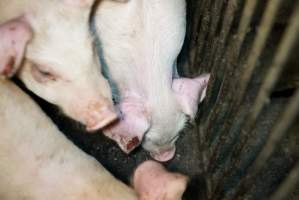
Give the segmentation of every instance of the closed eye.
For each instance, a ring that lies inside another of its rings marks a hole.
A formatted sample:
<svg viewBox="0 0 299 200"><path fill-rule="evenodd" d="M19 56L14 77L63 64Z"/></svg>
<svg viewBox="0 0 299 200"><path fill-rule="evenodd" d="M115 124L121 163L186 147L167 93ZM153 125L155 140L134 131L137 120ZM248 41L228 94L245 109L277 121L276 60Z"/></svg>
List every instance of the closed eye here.
<svg viewBox="0 0 299 200"><path fill-rule="evenodd" d="M44 83L52 81L52 82L57 80L58 78L59 77L52 72L48 71L44 69L40 66L33 63L32 62L30 66L31 68L31 73L33 77L36 81L40 83Z"/></svg>

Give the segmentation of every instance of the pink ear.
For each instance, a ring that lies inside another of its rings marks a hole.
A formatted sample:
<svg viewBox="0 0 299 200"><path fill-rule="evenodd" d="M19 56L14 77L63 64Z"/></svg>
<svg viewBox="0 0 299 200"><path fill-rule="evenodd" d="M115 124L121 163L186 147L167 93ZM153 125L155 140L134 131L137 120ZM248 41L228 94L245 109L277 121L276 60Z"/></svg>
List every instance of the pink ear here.
<svg viewBox="0 0 299 200"><path fill-rule="evenodd" d="M206 90L207 88L210 75L209 74L205 74L194 78L182 78L174 79L173 82L172 88L176 95L177 99L181 105L184 113L188 115L189 115L193 120L197 112L198 103L200 103L205 98L206 94Z"/></svg>
<svg viewBox="0 0 299 200"><path fill-rule="evenodd" d="M11 20L1 25L0 26L0 75L3 75L9 77L13 75L17 71L21 64L27 44L32 38L32 31L30 25L26 21L25 17L19 17L19 18Z"/></svg>
<svg viewBox="0 0 299 200"><path fill-rule="evenodd" d="M134 99L129 99L121 102L120 107L123 117L116 123L111 125L104 129L104 134L111 139L114 140L125 153L129 153L142 143L141 142L146 131L149 129L150 125L149 121L147 117L146 111L142 102L135 101Z"/></svg>

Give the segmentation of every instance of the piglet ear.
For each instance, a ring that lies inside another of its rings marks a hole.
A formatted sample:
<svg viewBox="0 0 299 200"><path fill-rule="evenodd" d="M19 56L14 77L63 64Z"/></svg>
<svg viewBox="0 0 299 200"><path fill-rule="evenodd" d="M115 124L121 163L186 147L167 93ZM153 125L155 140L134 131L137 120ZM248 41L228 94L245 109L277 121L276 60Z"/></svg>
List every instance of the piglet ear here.
<svg viewBox="0 0 299 200"><path fill-rule="evenodd" d="M116 123L109 126L104 129L104 134L111 139L114 140L125 153L129 153L133 150L140 145L146 132L150 127L150 123L146 109L144 105L144 101L138 99L132 98L123 99L119 106L122 113L121 119Z"/></svg>
<svg viewBox="0 0 299 200"><path fill-rule="evenodd" d="M192 119L194 119L197 112L198 103L202 102L206 95L206 92L210 75L209 74L205 74L194 78L182 78L174 79L173 82L172 88L175 94L177 99L181 105L184 113L188 115Z"/></svg>
<svg viewBox="0 0 299 200"><path fill-rule="evenodd" d="M7 77L13 76L20 66L22 62L28 42L31 40L33 34L30 26L26 21L25 17L20 17L9 21L1 25L0 26L0 75Z"/></svg>

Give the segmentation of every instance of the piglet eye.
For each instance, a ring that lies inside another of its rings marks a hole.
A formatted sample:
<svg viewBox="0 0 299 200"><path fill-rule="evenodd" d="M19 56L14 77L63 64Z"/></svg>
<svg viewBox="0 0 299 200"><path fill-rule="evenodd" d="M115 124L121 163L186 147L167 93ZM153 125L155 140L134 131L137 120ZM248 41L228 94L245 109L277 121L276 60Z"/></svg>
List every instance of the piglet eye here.
<svg viewBox="0 0 299 200"><path fill-rule="evenodd" d="M50 72L43 69L41 68L43 67L33 64L31 66L31 72L33 77L36 81L40 83L44 83L52 81L56 81L57 80L57 76Z"/></svg>

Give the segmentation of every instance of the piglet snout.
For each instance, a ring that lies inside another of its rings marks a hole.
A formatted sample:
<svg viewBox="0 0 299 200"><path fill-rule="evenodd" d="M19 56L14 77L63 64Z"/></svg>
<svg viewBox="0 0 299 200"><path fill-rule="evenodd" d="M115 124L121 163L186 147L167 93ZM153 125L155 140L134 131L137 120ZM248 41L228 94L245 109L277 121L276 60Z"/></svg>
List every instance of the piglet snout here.
<svg viewBox="0 0 299 200"><path fill-rule="evenodd" d="M162 151L158 153L150 153L150 154L152 157L153 158L158 161L163 162L169 161L170 160L174 157L176 150L175 146L174 148L173 146L172 148Z"/></svg>
<svg viewBox="0 0 299 200"><path fill-rule="evenodd" d="M169 172L159 163L152 161L147 161L138 166L134 174L133 181L133 185L138 195L140 200L180 200L187 186L188 178L182 174Z"/></svg>
<svg viewBox="0 0 299 200"><path fill-rule="evenodd" d="M114 121L118 118L118 116L114 109L108 106L103 107L102 105L98 103L93 103L95 104L90 104L88 107L88 113L86 117L86 127L87 131L94 131L102 128L108 125Z"/></svg>

